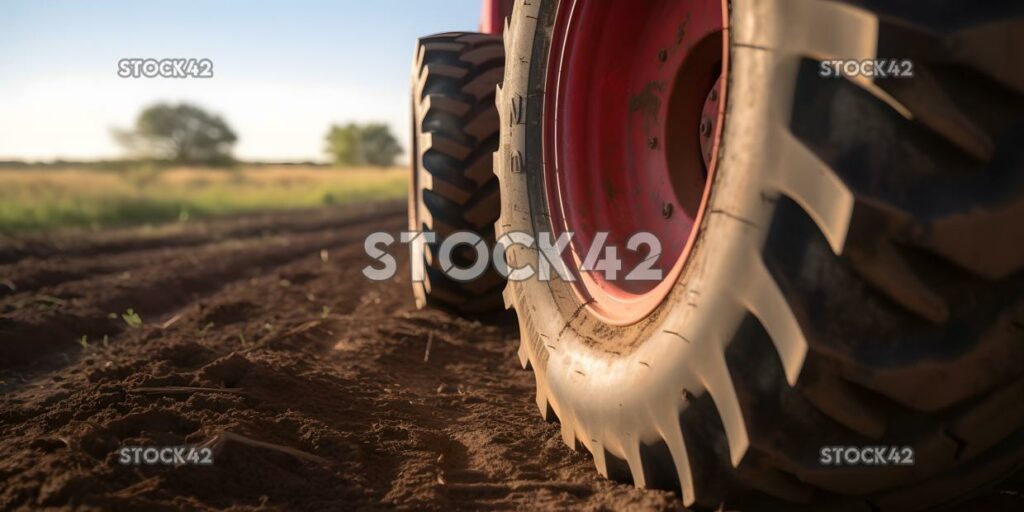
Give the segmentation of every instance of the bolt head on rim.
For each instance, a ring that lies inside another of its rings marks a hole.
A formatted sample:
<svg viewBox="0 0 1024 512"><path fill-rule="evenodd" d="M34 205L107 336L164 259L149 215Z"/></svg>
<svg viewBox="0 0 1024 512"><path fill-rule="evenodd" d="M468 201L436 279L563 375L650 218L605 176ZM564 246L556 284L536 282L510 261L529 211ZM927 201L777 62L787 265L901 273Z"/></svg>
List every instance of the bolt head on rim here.
<svg viewBox="0 0 1024 512"><path fill-rule="evenodd" d="M723 0L700 0L625 2L587 2L580 0L564 0L558 7L548 63L544 113L544 180L554 236L571 231L574 239L562 256L575 275L574 290L592 313L608 324L627 325L643 319L661 303L681 273L709 194L724 113L727 64L726 11ZM623 266L614 280L601 272L578 270L599 240L599 232L608 233L606 246L614 246ZM647 260L653 260L652 268L661 270L661 280L627 280L626 275ZM636 233L651 233L660 244L660 253L642 244L631 250L626 245Z"/></svg>

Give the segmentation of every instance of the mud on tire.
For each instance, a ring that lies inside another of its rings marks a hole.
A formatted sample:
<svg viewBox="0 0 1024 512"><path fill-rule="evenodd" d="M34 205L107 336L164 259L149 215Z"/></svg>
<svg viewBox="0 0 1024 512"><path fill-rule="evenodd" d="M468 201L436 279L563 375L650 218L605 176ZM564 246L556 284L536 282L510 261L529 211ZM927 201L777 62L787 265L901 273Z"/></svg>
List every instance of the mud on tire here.
<svg viewBox="0 0 1024 512"><path fill-rule="evenodd" d="M492 268L480 279L465 283L452 280L443 273L436 252L444 238L458 231L471 231L481 235L493 245L494 237L493 226L500 209L498 184L492 169L493 153L498 143L498 116L495 109L494 92L504 73L504 51L500 36L463 32L450 32L421 38L417 43L412 72L413 159L409 198L409 228L413 231L434 231L438 237L436 243L424 245L426 275L424 282L412 282L418 307L432 306L463 313L486 313L500 310L503 279ZM472 248L461 246L453 255L454 264L463 265L473 262Z"/></svg>
<svg viewBox="0 0 1024 512"><path fill-rule="evenodd" d="M913 510L948 504L1018 468L1024 460L1024 271L1024 17L1024 7L1014 2L943 1L923 6L911 2L794 0L732 0L729 18L729 95L718 169L694 250L668 299L642 322L622 327L601 324L562 281L509 282L504 302L517 310L522 335L520 362L534 369L540 413L559 422L566 444L588 448L600 473L642 486L678 488L685 504L712 510L723 504L760 510ZM559 0L518 2L505 38L508 67L497 101L504 128L495 166L503 194L497 233L549 231L542 154L546 61ZM916 73L912 79L822 79L818 74L820 58L871 59L880 57L914 59ZM831 467L819 463L820 449L828 445L913 447L913 466ZM513 245L507 255L517 266L538 263L537 251ZM525 113L523 123L510 123L514 108Z"/></svg>

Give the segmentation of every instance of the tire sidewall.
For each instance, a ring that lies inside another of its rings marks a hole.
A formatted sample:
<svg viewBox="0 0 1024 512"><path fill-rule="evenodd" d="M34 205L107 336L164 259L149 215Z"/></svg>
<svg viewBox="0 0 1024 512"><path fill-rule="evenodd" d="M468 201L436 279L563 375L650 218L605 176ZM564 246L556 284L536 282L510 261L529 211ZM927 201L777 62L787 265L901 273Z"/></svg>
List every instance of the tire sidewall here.
<svg viewBox="0 0 1024 512"><path fill-rule="evenodd" d="M688 397L706 392L710 383L728 379L723 357L724 348L748 312L730 274L741 280L763 241L764 231L728 215L705 215L700 223L692 252L677 282L661 305L643 320L628 326L609 326L590 314L569 283L557 279L546 283L535 278L510 283L505 302L516 307L520 320L523 342L538 383L538 407L551 409L560 419L565 441L572 446L578 440L595 454L603 450L626 460L643 444L657 443L668 429L678 431L678 416ZM535 236L551 229L544 183L543 138L544 99L548 54L558 0L545 0L532 4L517 4L512 30L506 33L507 68L499 106L503 129L496 170L502 178L503 211L497 232L523 231ZM750 175L760 170L746 162L729 161L727 126L719 152L719 166L706 210L746 212L744 218L770 219L773 205L763 200ZM723 419L730 436L731 459L737 464L749 443L738 413ZM514 266L538 265L537 250L513 245L507 253ZM522 123L514 122L513 102L526 106ZM735 111L736 97L727 97L727 117L746 115ZM736 397L715 396L715 402L736 403ZM718 393L734 393L730 386L719 386ZM681 477L687 495L686 478Z"/></svg>

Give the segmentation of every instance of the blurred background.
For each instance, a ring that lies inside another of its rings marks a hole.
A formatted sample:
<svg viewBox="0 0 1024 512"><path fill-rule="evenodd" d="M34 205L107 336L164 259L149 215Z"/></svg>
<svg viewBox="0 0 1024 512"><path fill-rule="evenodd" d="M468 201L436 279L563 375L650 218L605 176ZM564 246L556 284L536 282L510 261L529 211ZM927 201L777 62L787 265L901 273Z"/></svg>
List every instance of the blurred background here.
<svg viewBox="0 0 1024 512"><path fill-rule="evenodd" d="M448 30L477 30L480 6L478 0L425 1L371 0L261 2L249 1L102 1L96 2L7 0L0 21L0 155L0 234L175 222L241 211L315 207L404 196L409 133L409 73L416 37ZM213 61L213 78L124 78L118 75L118 61L128 58L193 58Z"/></svg>

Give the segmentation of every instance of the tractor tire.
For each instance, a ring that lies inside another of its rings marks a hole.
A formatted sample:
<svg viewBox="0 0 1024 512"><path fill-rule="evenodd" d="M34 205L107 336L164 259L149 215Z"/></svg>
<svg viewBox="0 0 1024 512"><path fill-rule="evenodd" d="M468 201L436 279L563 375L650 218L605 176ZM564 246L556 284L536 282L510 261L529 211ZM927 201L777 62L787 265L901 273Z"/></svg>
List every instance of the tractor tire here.
<svg viewBox="0 0 1024 512"><path fill-rule="evenodd" d="M479 33L449 32L418 39L412 73L413 162L409 198L409 231L429 231L437 234L436 243L426 244L422 236L413 240L423 248L425 275L423 281L412 281L417 306L421 308L429 306L464 314L481 315L501 310L504 279L490 267L481 278L468 282L454 281L443 272L435 252L445 237L459 231L476 232L492 245L494 241L493 225L500 212L499 189L492 167L499 136L498 116L495 108L494 93L504 74L504 50L501 37ZM459 266L472 263L473 249L461 245L453 254L453 262Z"/></svg>
<svg viewBox="0 0 1024 512"><path fill-rule="evenodd" d="M604 323L564 280L509 280L504 303L517 312L521 335L519 361L535 373L537 404L543 416L558 423L569 448L586 447L600 474L638 486L678 490L685 505L702 510L922 510L956 503L1022 467L1024 451L1024 67L1024 5L1016 1L976 2L953 0L923 4L874 0L733 0L728 3L728 93L717 168L690 255L667 297L641 321L624 326ZM508 65L497 96L503 136L494 160L503 202L496 233L550 231L551 205L545 193L544 120L548 57L561 0L518 1L505 36ZM913 78L821 78L821 59L876 59L913 59ZM824 448L876 446L912 449L912 463L835 466L824 459ZM542 256L532 247L513 245L505 253L511 263L536 266Z"/></svg>

